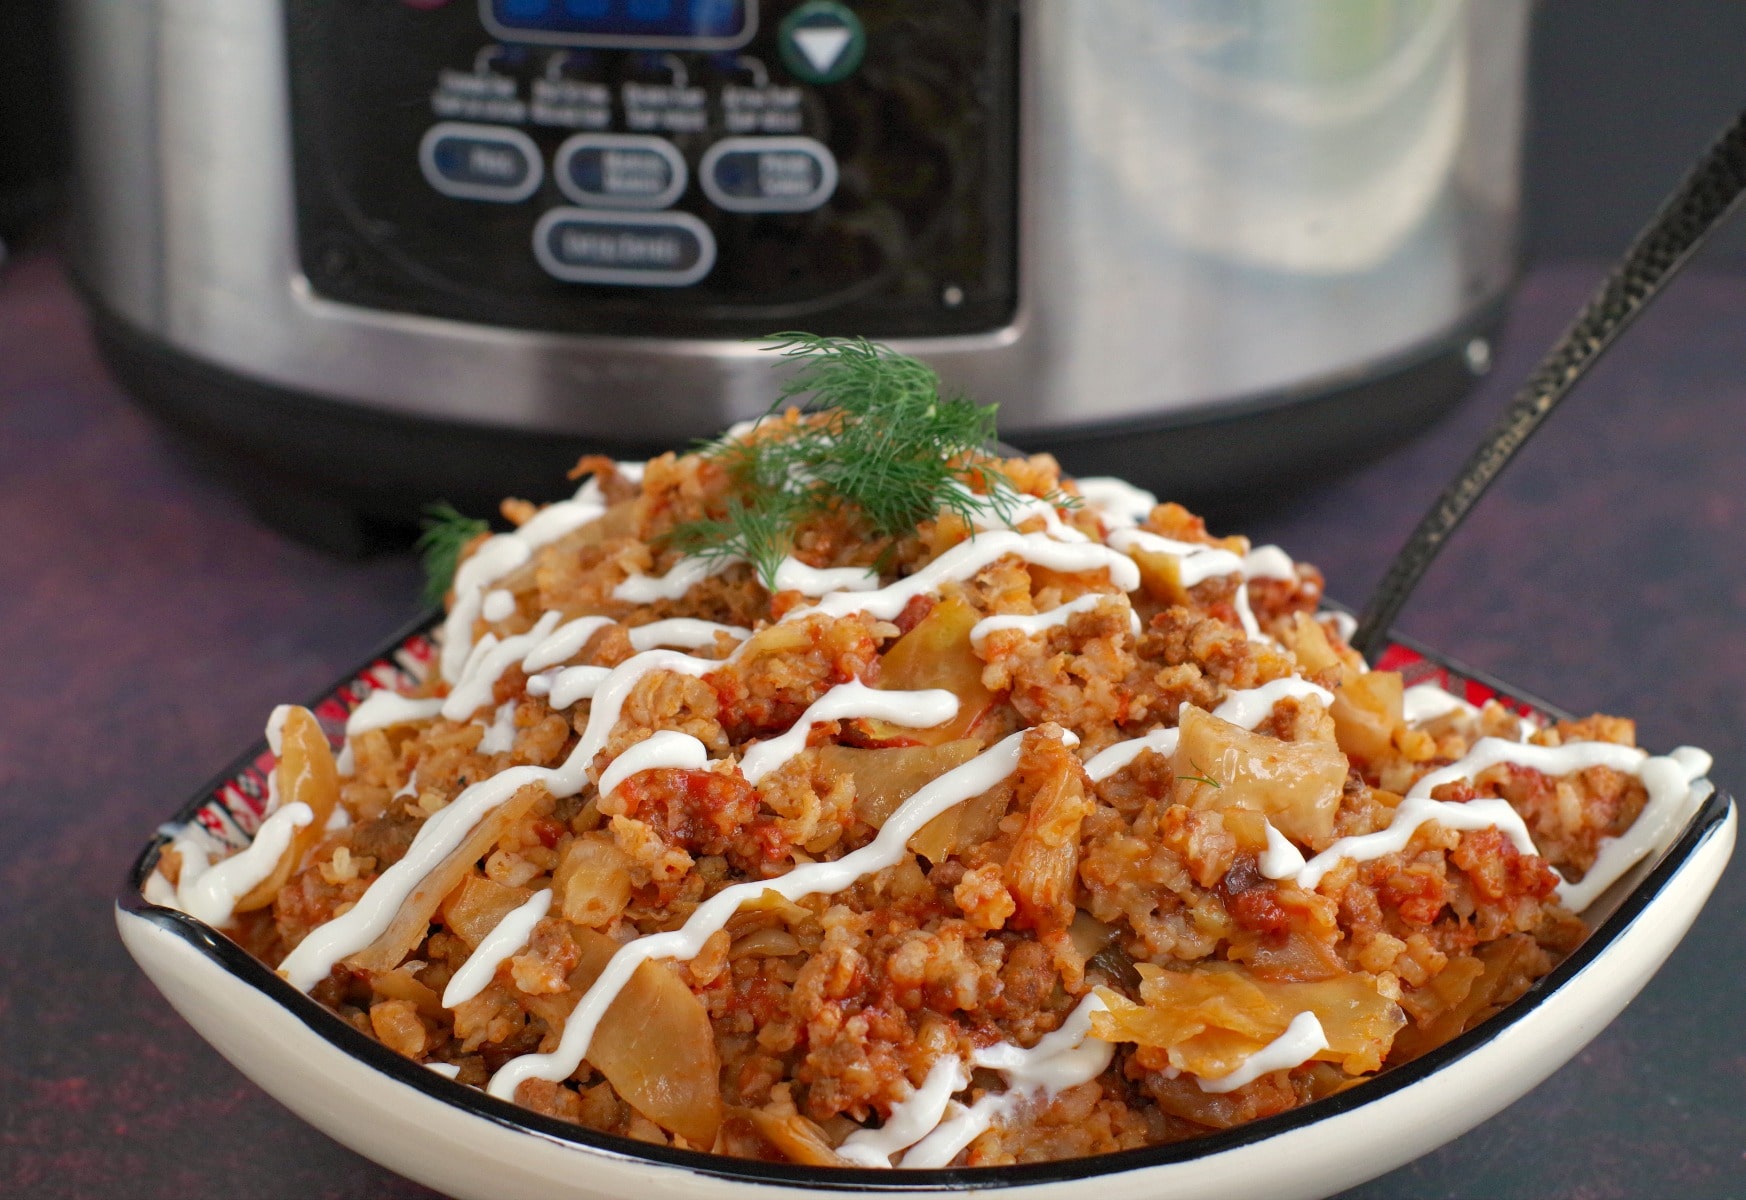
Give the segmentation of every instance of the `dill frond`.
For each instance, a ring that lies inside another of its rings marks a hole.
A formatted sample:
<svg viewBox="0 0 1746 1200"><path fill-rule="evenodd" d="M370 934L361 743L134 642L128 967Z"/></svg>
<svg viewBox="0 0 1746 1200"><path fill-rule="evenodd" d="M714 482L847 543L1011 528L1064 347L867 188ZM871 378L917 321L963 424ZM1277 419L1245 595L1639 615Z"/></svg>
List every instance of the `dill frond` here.
<svg viewBox="0 0 1746 1200"><path fill-rule="evenodd" d="M817 481L863 514L878 534L896 537L944 508L969 517L978 502L963 492L966 472L956 462L981 451L994 440L996 405L979 406L962 397L942 396L938 374L925 364L862 338L825 338L803 333L783 333L771 337L772 349L801 364L783 388L776 407L804 397L827 417L799 431L790 447ZM1000 475L997 489L1005 494L990 501L1012 503L1012 487ZM995 482L995 473L978 468L976 482L985 486Z"/></svg>
<svg viewBox="0 0 1746 1200"><path fill-rule="evenodd" d="M685 554L706 559L729 557L743 558L752 564L766 589L775 592L775 574L792 548L792 538L797 519L796 498L770 497L761 503L756 500L749 504L736 495L729 498L726 515L719 519L702 519L685 523L670 531L666 543Z"/></svg>
<svg viewBox="0 0 1746 1200"><path fill-rule="evenodd" d="M766 338L768 347L796 366L766 416L799 403L813 416L779 437L719 440L700 448L724 467L734 487L723 516L686 523L669 532L668 543L688 553L709 556L732 554L752 561L766 587L773 589L775 570L792 548L795 531L809 518L840 509L858 515L876 537L896 538L943 511L956 513L968 523L990 511L1009 520L1021 499L1012 482L985 457L996 433L996 405L980 406L963 397L942 395L938 374L926 364L863 338L836 338L790 331Z"/></svg>
<svg viewBox="0 0 1746 1200"><path fill-rule="evenodd" d="M432 606L440 605L452 585L461 554L467 545L480 535L489 532L489 524L484 520L465 516L446 501L426 506L416 547L421 556L426 578L424 598Z"/></svg>
<svg viewBox="0 0 1746 1200"><path fill-rule="evenodd" d="M1204 769L1199 766L1198 762L1191 758L1189 766L1199 774L1183 775L1176 776L1179 780L1195 782L1209 786L1215 789L1222 789L1223 784L1209 775Z"/></svg>

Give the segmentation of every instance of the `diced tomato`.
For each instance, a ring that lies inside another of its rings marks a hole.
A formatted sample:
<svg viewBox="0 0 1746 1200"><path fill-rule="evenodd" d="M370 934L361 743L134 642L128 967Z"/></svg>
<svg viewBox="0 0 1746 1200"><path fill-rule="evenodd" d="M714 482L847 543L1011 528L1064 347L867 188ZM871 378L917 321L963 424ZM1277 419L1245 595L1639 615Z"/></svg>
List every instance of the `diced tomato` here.
<svg viewBox="0 0 1746 1200"><path fill-rule="evenodd" d="M902 634L907 634L929 615L935 606L937 600L930 594L924 593L911 598L897 617L894 623Z"/></svg>

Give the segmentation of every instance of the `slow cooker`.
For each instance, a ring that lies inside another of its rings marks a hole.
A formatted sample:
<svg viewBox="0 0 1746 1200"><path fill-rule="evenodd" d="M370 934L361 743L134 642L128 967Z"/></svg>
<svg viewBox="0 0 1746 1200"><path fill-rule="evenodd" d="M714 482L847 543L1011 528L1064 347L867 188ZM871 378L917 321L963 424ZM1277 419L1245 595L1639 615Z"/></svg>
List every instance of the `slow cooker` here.
<svg viewBox="0 0 1746 1200"><path fill-rule="evenodd" d="M105 355L132 392L241 485L266 515L332 545L355 543L366 521L405 518L436 496L479 508L506 491L549 496L579 451L638 454L683 444L764 410L773 394L771 361L754 339L780 329L866 335L928 359L952 387L999 404L1003 436L1083 471L1114 471L1177 495L1247 486L1336 465L1424 421L1459 397L1488 359L1488 336L1514 273L1528 0L591 0L66 0L75 136L73 259Z"/></svg>

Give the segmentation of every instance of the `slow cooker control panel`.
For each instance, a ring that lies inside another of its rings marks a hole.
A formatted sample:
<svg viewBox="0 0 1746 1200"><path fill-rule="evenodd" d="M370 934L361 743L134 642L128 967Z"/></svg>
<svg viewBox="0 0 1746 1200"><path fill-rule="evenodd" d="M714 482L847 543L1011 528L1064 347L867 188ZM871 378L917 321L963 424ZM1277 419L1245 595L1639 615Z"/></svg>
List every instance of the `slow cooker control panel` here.
<svg viewBox="0 0 1746 1200"><path fill-rule="evenodd" d="M1007 324L1015 302L1017 0L291 0L287 3L299 246L304 272L318 295L374 308L523 328L649 336L747 336L793 327L891 337L968 332Z"/></svg>

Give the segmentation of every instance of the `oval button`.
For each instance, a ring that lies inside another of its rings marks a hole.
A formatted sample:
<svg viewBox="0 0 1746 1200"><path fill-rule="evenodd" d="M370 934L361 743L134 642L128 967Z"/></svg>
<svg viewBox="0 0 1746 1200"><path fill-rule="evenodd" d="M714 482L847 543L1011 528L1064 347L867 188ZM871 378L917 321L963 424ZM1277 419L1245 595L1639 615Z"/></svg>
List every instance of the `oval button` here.
<svg viewBox="0 0 1746 1200"><path fill-rule="evenodd" d="M709 147L699 167L700 182L709 199L720 208L736 212L801 212L816 209L832 196L838 181L837 163L829 148L814 139L802 137L746 137L725 139Z"/></svg>
<svg viewBox="0 0 1746 1200"><path fill-rule="evenodd" d="M687 182L687 166L678 149L662 138L638 135L585 133L573 136L562 144L555 159L554 172L560 191L579 204L596 207L659 209L669 206L683 193Z"/></svg>
<svg viewBox="0 0 1746 1200"><path fill-rule="evenodd" d="M687 286L703 278L713 267L717 247L708 226L692 214L677 211L636 214L603 213L573 208L559 208L545 212L534 229L534 252L541 266L554 277L569 282L668 287Z"/></svg>
<svg viewBox="0 0 1746 1200"><path fill-rule="evenodd" d="M513 203L527 198L537 190L543 178L543 164L536 144L523 132L510 128L459 122L444 122L431 127L421 140L419 158L422 171L432 187L443 194L457 198Z"/></svg>

